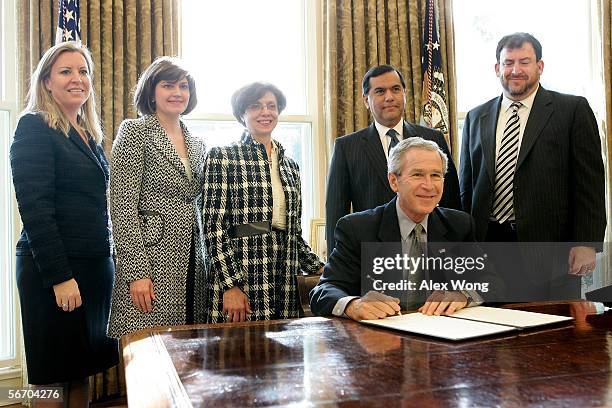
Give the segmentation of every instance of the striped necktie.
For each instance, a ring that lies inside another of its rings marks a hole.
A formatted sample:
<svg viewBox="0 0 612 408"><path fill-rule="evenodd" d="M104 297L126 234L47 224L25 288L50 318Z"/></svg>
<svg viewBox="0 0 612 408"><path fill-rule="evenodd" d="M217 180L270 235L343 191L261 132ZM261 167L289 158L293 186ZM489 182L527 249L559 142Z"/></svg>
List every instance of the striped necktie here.
<svg viewBox="0 0 612 408"><path fill-rule="evenodd" d="M422 240L423 228L422 224L417 223L408 237L408 242L410 242L409 257L415 259L423 257L425 252L424 243ZM415 309L421 306L426 299L427 295L426 291L413 290L411 291L407 291L405 299L406 304L404 307L407 309ZM415 288L418 289L420 287L421 283L426 277L425 270L422 266L415 269L409 278L410 281L415 282Z"/></svg>
<svg viewBox="0 0 612 408"><path fill-rule="evenodd" d="M389 145L388 152L389 153L393 147L395 147L399 142L397 135L398 137L398 132L394 129L389 129L386 134L388 136L391 138Z"/></svg>
<svg viewBox="0 0 612 408"><path fill-rule="evenodd" d="M495 192L493 207L493 216L500 224L506 221L514 215L513 202L513 181L519 149L519 141L520 125L518 112L522 104L519 102L513 102L510 106L511 111L504 130L501 142L501 146L496 161L496 169Z"/></svg>

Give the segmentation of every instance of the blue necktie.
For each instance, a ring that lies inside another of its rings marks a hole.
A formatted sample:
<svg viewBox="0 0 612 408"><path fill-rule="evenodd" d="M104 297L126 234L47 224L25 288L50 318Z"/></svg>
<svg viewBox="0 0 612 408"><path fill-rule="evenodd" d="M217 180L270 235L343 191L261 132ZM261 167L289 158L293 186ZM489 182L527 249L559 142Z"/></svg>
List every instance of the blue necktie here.
<svg viewBox="0 0 612 408"><path fill-rule="evenodd" d="M390 153L391 149L396 146L399 142L398 137L398 133L397 131L393 129L389 129L386 134L386 135L390 137L391 139L389 144L388 153Z"/></svg>

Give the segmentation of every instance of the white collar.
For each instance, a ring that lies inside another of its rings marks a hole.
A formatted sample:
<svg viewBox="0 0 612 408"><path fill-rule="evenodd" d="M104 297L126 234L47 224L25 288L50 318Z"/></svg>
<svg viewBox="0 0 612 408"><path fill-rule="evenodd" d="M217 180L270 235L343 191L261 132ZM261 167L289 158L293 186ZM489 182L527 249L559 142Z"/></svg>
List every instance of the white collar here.
<svg viewBox="0 0 612 408"><path fill-rule="evenodd" d="M374 123L379 135L381 138L385 136L390 128L383 125L379 123L375 120ZM403 132L404 122L405 121L401 120L392 128L398 132L399 137L400 141L403 137Z"/></svg>
<svg viewBox="0 0 612 408"><path fill-rule="evenodd" d="M400 206L399 196L396 201L396 209L400 231L402 239L408 239L408 237L413 230L417 223L404 213ZM423 220L417 224L421 224L426 235L427 233L428 218L429 214L426 214Z"/></svg>
<svg viewBox="0 0 612 408"><path fill-rule="evenodd" d="M538 87L528 96L522 100L518 101L525 107L530 110L533 105L533 102L538 91L540 85L538 83ZM510 99L503 95L501 105L501 112L506 112L510 107L512 103L517 102Z"/></svg>

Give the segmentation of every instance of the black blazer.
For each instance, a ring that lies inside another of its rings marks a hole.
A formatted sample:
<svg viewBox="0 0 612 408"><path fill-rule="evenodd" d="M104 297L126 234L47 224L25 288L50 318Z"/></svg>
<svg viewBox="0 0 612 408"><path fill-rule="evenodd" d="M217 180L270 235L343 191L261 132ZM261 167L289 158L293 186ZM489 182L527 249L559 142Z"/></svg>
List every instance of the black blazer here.
<svg viewBox="0 0 612 408"><path fill-rule="evenodd" d="M10 150L10 158L14 187L23 227L17 246L17 255L32 255L42 274L43 284L47 287L73 278L68 257L90 258L110 256L112 246L106 194L109 180L108 165L101 146L92 143L90 148L83 141L75 129L71 128L68 136L49 127L38 114L26 114L20 118Z"/></svg>
<svg viewBox="0 0 612 408"><path fill-rule="evenodd" d="M360 130L354 133L340 137L336 140L328 175L326 198L326 237L329 255L334 247L334 230L339 219L350 213L352 207L353 212L364 211L389 202L396 194L390 187L387 176L387 161L379 135L373 122L369 127ZM449 208L460 209L461 205L457 172L443 134L439 131L409 123L404 121L403 138L418 136L436 142L449 158L448 171L445 177L443 197L440 202L440 206Z"/></svg>
<svg viewBox="0 0 612 408"><path fill-rule="evenodd" d="M346 296L361 296L361 267L362 243L388 242L401 242L401 237L396 207L396 198L385 205L361 212L351 214L341 218L338 222L335 232L337 245L324 268L324 272L319 283L310 293L310 306L314 314L324 316L332 316L332 311L338 300ZM461 211L438 207L428 216L428 242L469 242L474 240L472 217Z"/></svg>
<svg viewBox="0 0 612 408"><path fill-rule="evenodd" d="M599 133L594 115L585 98L546 90L539 86L525 129L519 153L514 180L514 207L519 241L527 242L603 242L606 225L605 200L604 195L605 183ZM470 111L464 123L460 165L460 183L463 209L474 216L476 223L476 239L485 240L494 197L496 127L502 97L500 96Z"/></svg>

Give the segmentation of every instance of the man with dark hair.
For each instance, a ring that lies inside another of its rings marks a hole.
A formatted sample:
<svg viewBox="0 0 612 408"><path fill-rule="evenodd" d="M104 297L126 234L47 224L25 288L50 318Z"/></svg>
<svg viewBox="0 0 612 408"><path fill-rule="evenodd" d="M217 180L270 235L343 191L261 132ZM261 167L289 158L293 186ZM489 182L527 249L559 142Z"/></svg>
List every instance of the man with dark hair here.
<svg viewBox="0 0 612 408"><path fill-rule="evenodd" d="M605 182L598 128L594 115L585 97L562 94L544 89L539 82L543 69L542 48L537 39L526 33L516 33L503 37L497 45L495 70L503 89L503 94L471 110L465 119L460 162L460 183L463 209L474 216L476 223L476 239L494 242L573 242L578 243L569 251L569 274L582 275L592 271L595 266L595 250L600 244L587 245L579 243L599 243L603 241L606 224L604 197Z"/></svg>
<svg viewBox="0 0 612 408"><path fill-rule="evenodd" d="M519 32L510 34L503 37L498 43L496 50L496 60L500 63L500 58L501 52L504 48L509 49L517 49L521 47L526 42L531 44L535 53L535 57L536 61L540 61L542 58L542 47L540 42L534 37L528 33Z"/></svg>
<svg viewBox="0 0 612 408"><path fill-rule="evenodd" d="M362 82L363 102L371 112L375 122L368 127L336 139L328 177L326 200L326 236L329 256L335 246L334 231L337 221L352 210L356 212L370 209L390 201L395 195L387 180L387 161L389 149L395 146L400 140L417 136L436 142L448 157L452 158L442 132L409 123L403 120L405 105L405 82L401 73L391 65L381 65L370 69L365 75ZM457 173L453 162L449 159L449 168L444 181L444 193L440 205L445 207L459 209L460 203Z"/></svg>

